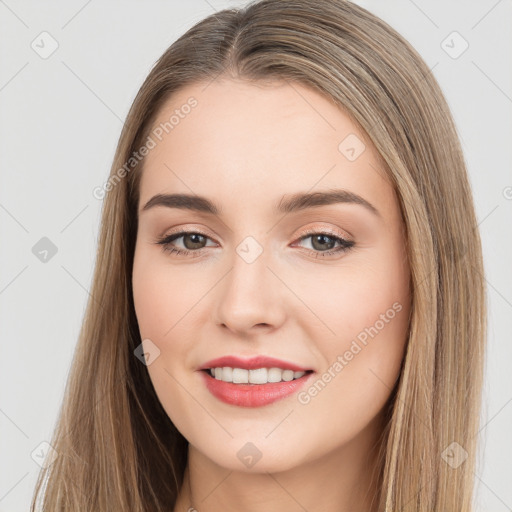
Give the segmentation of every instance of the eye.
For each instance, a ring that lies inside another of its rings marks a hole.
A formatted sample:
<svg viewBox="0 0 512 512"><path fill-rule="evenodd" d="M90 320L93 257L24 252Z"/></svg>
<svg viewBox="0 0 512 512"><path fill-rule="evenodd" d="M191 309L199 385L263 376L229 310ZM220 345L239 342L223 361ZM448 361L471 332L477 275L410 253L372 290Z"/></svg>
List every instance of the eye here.
<svg viewBox="0 0 512 512"><path fill-rule="evenodd" d="M347 240L330 232L309 231L303 234L299 240L300 241L311 239L310 244L314 253L315 253L316 257L320 256L322 257L329 256L347 251L355 245L355 242ZM335 247L337 243L339 247Z"/></svg>
<svg viewBox="0 0 512 512"><path fill-rule="evenodd" d="M158 239L155 243L162 246L163 251L173 254L194 257L200 256L203 250L206 246L207 241L211 239L205 234L198 232L181 231ZM347 251L356 244L355 242L347 240L330 232L312 231L301 234L302 235L298 242L311 238L311 248L307 251L314 253L317 258L319 256L324 257ZM173 243L182 238L183 248L177 247Z"/></svg>
<svg viewBox="0 0 512 512"><path fill-rule="evenodd" d="M202 253L201 249L205 248L205 244L209 237L199 232L192 232L182 231L167 236L157 240L157 244L162 245L162 249L166 252L183 255L195 257L201 254L196 254L192 255L191 253ZM183 239L184 248L177 248L171 243L179 239Z"/></svg>

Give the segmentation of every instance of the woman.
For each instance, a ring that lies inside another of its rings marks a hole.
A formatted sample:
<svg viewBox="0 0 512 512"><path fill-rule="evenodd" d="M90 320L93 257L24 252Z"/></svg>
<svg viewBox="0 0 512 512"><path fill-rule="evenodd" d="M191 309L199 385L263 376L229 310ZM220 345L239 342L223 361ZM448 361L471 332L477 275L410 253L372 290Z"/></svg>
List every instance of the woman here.
<svg viewBox="0 0 512 512"><path fill-rule="evenodd" d="M39 479L34 505L47 479L43 510L215 511L220 510L471 511L486 318L481 248L465 164L451 115L438 85L420 56L388 25L359 6L340 0L261 0L244 8L220 11L195 25L166 51L150 73L134 101L120 139L109 180L96 193L105 197L94 282L59 421L51 444L58 456Z"/></svg>

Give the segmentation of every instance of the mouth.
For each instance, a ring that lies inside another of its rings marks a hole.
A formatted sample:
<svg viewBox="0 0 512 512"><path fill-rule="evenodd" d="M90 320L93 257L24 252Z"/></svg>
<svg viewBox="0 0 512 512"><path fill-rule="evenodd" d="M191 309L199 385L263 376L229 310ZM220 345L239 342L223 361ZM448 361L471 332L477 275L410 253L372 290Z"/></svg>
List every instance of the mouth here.
<svg viewBox="0 0 512 512"><path fill-rule="evenodd" d="M302 388L315 372L312 370L296 371L274 367L249 369L231 367L204 368L199 372L208 391L217 399L227 404L240 407L252 408L265 406L294 395Z"/></svg>

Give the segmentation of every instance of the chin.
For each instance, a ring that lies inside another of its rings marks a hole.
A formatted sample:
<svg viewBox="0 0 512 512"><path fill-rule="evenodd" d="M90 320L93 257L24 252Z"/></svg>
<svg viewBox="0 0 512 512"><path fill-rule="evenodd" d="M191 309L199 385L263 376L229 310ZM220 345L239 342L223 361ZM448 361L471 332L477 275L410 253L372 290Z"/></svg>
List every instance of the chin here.
<svg viewBox="0 0 512 512"><path fill-rule="evenodd" d="M204 452L196 445L196 450L201 451L201 455L217 465L227 470L248 473L275 473L290 470L304 463L309 450L300 443L291 441L290 446L283 446L282 440L265 440L263 436L253 436L253 442L251 436L246 435L241 437L235 437L226 442L217 442L219 450L212 451L212 439L205 440L206 445ZM300 453L296 446L301 446Z"/></svg>

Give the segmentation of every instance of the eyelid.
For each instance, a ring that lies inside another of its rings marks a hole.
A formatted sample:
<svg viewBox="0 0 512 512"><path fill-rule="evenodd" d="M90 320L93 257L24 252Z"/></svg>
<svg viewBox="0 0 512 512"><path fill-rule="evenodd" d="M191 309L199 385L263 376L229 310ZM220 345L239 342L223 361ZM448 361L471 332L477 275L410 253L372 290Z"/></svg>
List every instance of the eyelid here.
<svg viewBox="0 0 512 512"><path fill-rule="evenodd" d="M181 225L176 228L169 231L165 230L159 238L166 238L176 234L191 233L196 233L216 241L214 237L207 233L206 230L186 225Z"/></svg>
<svg viewBox="0 0 512 512"><path fill-rule="evenodd" d="M342 239L346 241L353 241L353 237L347 233L340 230L336 230L336 229L317 226L312 226L314 227L307 228L301 231L298 235L299 239L312 234L318 234L320 233L334 236Z"/></svg>

